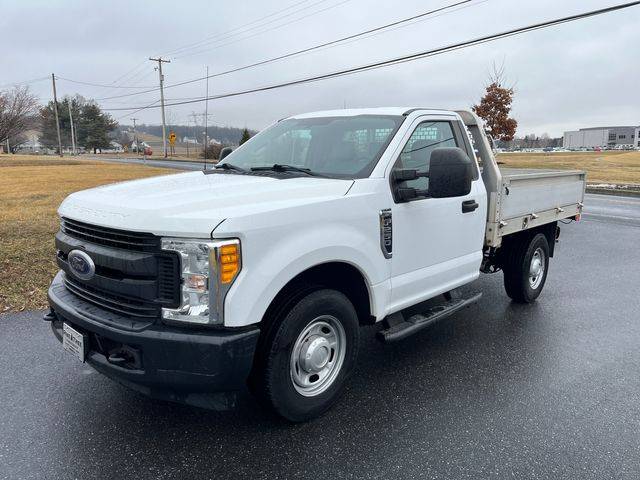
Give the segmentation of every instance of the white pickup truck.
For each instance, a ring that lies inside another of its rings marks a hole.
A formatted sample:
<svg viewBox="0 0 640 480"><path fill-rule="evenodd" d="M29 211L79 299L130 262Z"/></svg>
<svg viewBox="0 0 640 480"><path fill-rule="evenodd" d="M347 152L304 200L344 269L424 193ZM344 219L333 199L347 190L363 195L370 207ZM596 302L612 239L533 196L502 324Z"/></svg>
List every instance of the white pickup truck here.
<svg viewBox="0 0 640 480"><path fill-rule="evenodd" d="M60 269L49 290L50 312L45 316L65 349L111 378L151 396L203 406L211 394L249 387L263 403L290 421L304 421L325 412L337 399L357 360L360 325L378 323L378 338L385 342L398 341L475 301L479 294L465 298L455 289L476 280L481 272L503 271L506 292L515 302L533 302L543 289L559 232L557 221L580 218L586 175L580 171L499 170L479 119L471 113L417 108L383 108L318 112L285 118L251 139L208 170L121 183L71 194L60 207L61 227L55 238Z"/></svg>

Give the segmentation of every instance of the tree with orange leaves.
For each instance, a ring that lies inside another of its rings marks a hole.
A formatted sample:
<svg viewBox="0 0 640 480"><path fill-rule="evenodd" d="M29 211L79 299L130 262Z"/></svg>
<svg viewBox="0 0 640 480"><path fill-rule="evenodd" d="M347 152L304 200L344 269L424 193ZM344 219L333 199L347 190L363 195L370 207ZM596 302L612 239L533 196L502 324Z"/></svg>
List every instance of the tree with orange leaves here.
<svg viewBox="0 0 640 480"><path fill-rule="evenodd" d="M474 105L472 109L485 123L486 130L495 140L508 141L513 140L518 125L517 121L509 116L515 90L511 87L505 87L503 84L504 68L497 69L494 63L493 73L490 76L490 82L486 89L485 94L478 105Z"/></svg>

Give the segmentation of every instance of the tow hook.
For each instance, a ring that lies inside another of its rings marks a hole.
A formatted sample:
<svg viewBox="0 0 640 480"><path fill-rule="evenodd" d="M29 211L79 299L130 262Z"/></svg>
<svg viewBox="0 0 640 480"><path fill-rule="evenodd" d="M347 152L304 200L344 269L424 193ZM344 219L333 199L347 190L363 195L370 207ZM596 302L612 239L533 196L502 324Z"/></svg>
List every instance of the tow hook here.
<svg viewBox="0 0 640 480"><path fill-rule="evenodd" d="M56 316L52 309L49 312L43 315L43 320L47 322L52 322L57 320Z"/></svg>

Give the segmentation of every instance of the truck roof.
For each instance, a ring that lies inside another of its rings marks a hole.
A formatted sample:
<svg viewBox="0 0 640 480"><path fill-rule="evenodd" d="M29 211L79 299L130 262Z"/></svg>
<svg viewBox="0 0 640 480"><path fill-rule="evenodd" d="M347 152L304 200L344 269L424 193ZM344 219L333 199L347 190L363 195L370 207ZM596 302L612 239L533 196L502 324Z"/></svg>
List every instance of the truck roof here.
<svg viewBox="0 0 640 480"><path fill-rule="evenodd" d="M418 110L425 113L444 114L455 114L454 111L430 108L416 107L409 107L387 107L365 108L343 109L321 111L305 113L294 115L287 118L297 118L295 119L309 118L343 116L370 115L392 115L396 116L405 115L411 112Z"/></svg>

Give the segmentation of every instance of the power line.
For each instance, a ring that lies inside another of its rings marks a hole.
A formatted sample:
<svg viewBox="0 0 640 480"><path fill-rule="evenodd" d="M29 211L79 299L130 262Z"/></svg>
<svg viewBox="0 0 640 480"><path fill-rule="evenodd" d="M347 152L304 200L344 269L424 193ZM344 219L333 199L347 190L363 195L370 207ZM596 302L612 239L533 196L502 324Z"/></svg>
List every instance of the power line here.
<svg viewBox="0 0 640 480"><path fill-rule="evenodd" d="M206 80L208 78L213 78L260 66L288 58L308 53L323 48L354 39L377 32L409 22L420 19L466 4L475 0L463 0L436 9L423 12L419 14L366 30L357 34L353 34L337 39L317 45L246 65L206 76L173 84L166 85L165 89ZM106 97L95 99L98 100L107 100L134 96L158 91L158 87L146 91Z"/></svg>
<svg viewBox="0 0 640 480"><path fill-rule="evenodd" d="M160 102L160 100L159 99L146 106L144 106L136 110L132 111L129 112L124 115L115 118L116 121L134 114L146 109L147 109Z"/></svg>
<svg viewBox="0 0 640 480"><path fill-rule="evenodd" d="M237 38L227 42L219 43L213 47L208 47L204 49L197 50L194 52L182 54L175 57L177 59L183 58L207 52L211 50L220 48L240 41L249 39L261 34L270 32L291 24L298 22L304 19L334 8L349 2L350 0L343 0L337 3L307 14L300 17L272 27L266 29L241 38ZM287 15L273 21L281 20L291 15ZM313 6L322 3L327 0L323 0L312 5ZM250 31L235 34L237 35L245 33L250 33ZM268 22L261 26L265 26L273 22ZM216 42L208 42L212 44Z"/></svg>
<svg viewBox="0 0 640 480"><path fill-rule="evenodd" d="M450 45L408 55L333 72L277 84L203 98L196 100L170 103L166 106L173 106L203 102L203 101L219 99L272 90L290 86L313 82L341 76L344 76L402 63L439 55L452 51L470 47L529 32L604 14L629 8L640 4L640 0L626 3L547 21L497 33ZM122 108L106 110L128 110Z"/></svg>
<svg viewBox="0 0 640 480"><path fill-rule="evenodd" d="M192 96L188 97L180 97L166 98L165 96L165 101L172 101L172 102L176 101L193 100L197 100L203 98L205 98L201 96ZM115 105L127 105L127 102L108 102L110 103L104 107L109 110L109 106L113 103ZM140 105L136 106L131 106L131 108L135 108L142 107L145 105ZM150 98L145 98L147 99L143 99L140 101L149 101L152 99Z"/></svg>
<svg viewBox="0 0 640 480"><path fill-rule="evenodd" d="M146 65L146 60L143 60L135 66L114 80L111 84L116 84L123 80L125 78L132 74L143 66Z"/></svg>
<svg viewBox="0 0 640 480"><path fill-rule="evenodd" d="M45 76L29 80L16 82L10 82L3 85L0 85L0 88L4 88L14 86L23 85L27 85L50 79L50 77L49 76Z"/></svg>
<svg viewBox="0 0 640 480"><path fill-rule="evenodd" d="M436 13L442 12L464 4L468 4L475 0L463 0L435 9L431 10L387 24L376 27L354 34L313 46L265 60L217 74L212 75L210 78L235 72L254 67L263 65L284 59L300 55L364 36L422 18L430 16Z"/></svg>
<svg viewBox="0 0 640 480"><path fill-rule="evenodd" d="M135 88L146 89L153 87L147 86L119 86L103 84L94 83L75 80L63 77L58 76L57 79L77 84L106 88L127 89L137 89Z"/></svg>
<svg viewBox="0 0 640 480"><path fill-rule="evenodd" d="M227 36L235 32L251 25L253 25L273 16L277 15L291 9L308 2L312 0L303 0L283 9L277 11L255 20L223 32L219 32L208 36L204 39L196 42L191 43L165 53L164 56L167 56L175 54L183 50L200 46L200 44L204 44L208 41L214 39Z"/></svg>
<svg viewBox="0 0 640 480"><path fill-rule="evenodd" d="M109 84L110 87L114 85L136 81L136 83L139 76L142 72L144 75L144 66L147 65L146 60L144 60L122 74ZM102 87L98 91L97 96L107 95L110 89ZM142 66L143 70L139 71Z"/></svg>
<svg viewBox="0 0 640 480"><path fill-rule="evenodd" d="M312 0L303 0L283 9L248 23L227 31L210 36L203 40L179 48L168 52L165 56L169 54L187 51L191 48L201 46L212 42L217 37L242 34L247 33L251 30L235 32L252 24L259 23L268 18L286 11L308 2ZM303 19L329 9L351 1L352 0L344 0L339 3L317 11L273 28L258 32L258 35ZM158 88L142 87L130 87L132 89L137 88L151 88L143 92L135 92L130 94L98 98L95 100L104 100L129 96L158 91ZM259 28L275 21L281 20L305 9L300 9L252 28ZM116 84L117 80L122 79L139 68L143 64L139 64L112 83ZM248 37L237 39L231 42L226 43L220 46L226 45L255 36L255 34ZM329 0L320 0L305 8L312 7L325 2ZM90 85L101 86L107 88L115 88L111 85L106 85L92 84L85 82L86 85ZM125 89L129 87L117 87ZM139 73L133 77L139 76Z"/></svg>

